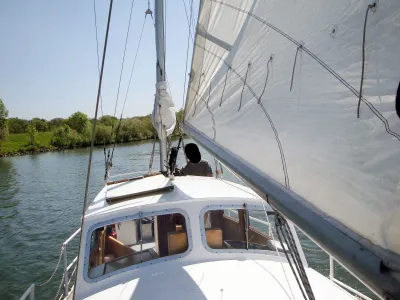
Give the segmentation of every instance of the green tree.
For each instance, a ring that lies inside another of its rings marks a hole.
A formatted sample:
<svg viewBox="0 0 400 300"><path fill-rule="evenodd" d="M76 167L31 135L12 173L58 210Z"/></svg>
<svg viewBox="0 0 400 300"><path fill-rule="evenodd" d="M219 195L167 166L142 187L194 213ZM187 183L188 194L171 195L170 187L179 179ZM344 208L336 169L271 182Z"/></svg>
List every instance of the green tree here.
<svg viewBox="0 0 400 300"><path fill-rule="evenodd" d="M51 120L48 123L48 124L50 128L48 129L53 129L63 125L67 122L64 119L60 118L55 118Z"/></svg>
<svg viewBox="0 0 400 300"><path fill-rule="evenodd" d="M46 120L37 118L33 118L31 121L31 124L40 132L44 132L49 130L49 127Z"/></svg>
<svg viewBox="0 0 400 300"><path fill-rule="evenodd" d="M60 147L73 147L80 146L81 144L81 139L77 132L69 127L68 125L64 125L59 127L54 131L51 141L52 146Z"/></svg>
<svg viewBox="0 0 400 300"><path fill-rule="evenodd" d="M0 140L4 140L7 137L8 133L8 121L7 119L8 115L8 111L5 106L1 98L0 99Z"/></svg>
<svg viewBox="0 0 400 300"><path fill-rule="evenodd" d="M99 120L99 123L106 126L113 126L117 123L118 119L116 117L108 115L106 115L102 116Z"/></svg>
<svg viewBox="0 0 400 300"><path fill-rule="evenodd" d="M100 124L96 126L95 144L100 145L105 143L106 144L110 144L112 141L112 128L111 126L107 126Z"/></svg>
<svg viewBox="0 0 400 300"><path fill-rule="evenodd" d="M29 139L29 145L33 146L37 145L37 138L38 132L36 128L33 124L29 124L27 128Z"/></svg>
<svg viewBox="0 0 400 300"><path fill-rule="evenodd" d="M29 124L27 120L16 118L9 118L8 121L8 125L9 133L14 134L27 132L27 129Z"/></svg>
<svg viewBox="0 0 400 300"><path fill-rule="evenodd" d="M90 126L90 123L88 119L87 115L81 112L76 112L69 117L67 121L67 125L72 129L76 130L77 133L81 133L80 134L85 132L88 126Z"/></svg>

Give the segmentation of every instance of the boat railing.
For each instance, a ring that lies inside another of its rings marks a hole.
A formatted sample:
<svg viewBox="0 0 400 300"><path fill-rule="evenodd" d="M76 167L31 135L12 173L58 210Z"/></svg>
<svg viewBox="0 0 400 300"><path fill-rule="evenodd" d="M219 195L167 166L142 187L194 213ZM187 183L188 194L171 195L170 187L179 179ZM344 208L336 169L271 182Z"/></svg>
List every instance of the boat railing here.
<svg viewBox="0 0 400 300"><path fill-rule="evenodd" d="M78 257L76 256L68 265L67 249L67 245L79 235L81 230L80 228L74 232L68 239L63 242L61 246L60 261L61 263L61 256L63 259L63 263L64 269L62 279L57 292L56 299L60 291L60 290L63 285L63 290L62 294L59 299L66 298L69 294L73 287L72 285L70 289L71 282L73 282L74 277L76 274ZM28 296L30 300L34 300L35 284L31 284L31 285L25 292L19 300L25 300ZM43 286L52 280L53 275L54 276L59 264L58 264L56 269L50 279L46 281L46 283L39 286Z"/></svg>
<svg viewBox="0 0 400 300"><path fill-rule="evenodd" d="M329 279L336 284L345 289L349 292L354 294L359 297L365 300L372 300L371 298L351 287L339 280L334 277L335 274L334 269L334 265L335 261L333 257L327 253L329 255L330 269L329 275ZM250 216L250 220L251 220L257 223L268 226L270 232L271 229L270 224L270 223L259 219L252 216ZM235 210L229 209L228 212L228 216L237 215L237 211ZM321 251L322 251L326 253L325 251L321 249ZM337 263L341 265L338 261ZM358 282L362 283L361 281Z"/></svg>

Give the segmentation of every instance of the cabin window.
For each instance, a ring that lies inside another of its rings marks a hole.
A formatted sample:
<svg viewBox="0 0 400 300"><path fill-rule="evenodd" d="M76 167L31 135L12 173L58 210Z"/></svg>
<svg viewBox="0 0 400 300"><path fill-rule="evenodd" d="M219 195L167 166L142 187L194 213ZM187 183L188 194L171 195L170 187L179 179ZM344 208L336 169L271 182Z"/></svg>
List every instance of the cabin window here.
<svg viewBox="0 0 400 300"><path fill-rule="evenodd" d="M277 245L273 238L276 232L271 232L274 222L274 214L270 212L267 217L264 210L251 210L252 209L235 209L213 210L206 211L204 217L204 226L206 235L206 242L209 248L214 249L229 249L252 250L265 250L276 251L275 245Z"/></svg>
<svg viewBox="0 0 400 300"><path fill-rule="evenodd" d="M185 217L181 214L177 213L163 215L149 216L140 218L116 223L100 227L94 230L91 236L88 277L93 279L120 269L157 259L163 257L171 256L183 253L188 249L188 242Z"/></svg>

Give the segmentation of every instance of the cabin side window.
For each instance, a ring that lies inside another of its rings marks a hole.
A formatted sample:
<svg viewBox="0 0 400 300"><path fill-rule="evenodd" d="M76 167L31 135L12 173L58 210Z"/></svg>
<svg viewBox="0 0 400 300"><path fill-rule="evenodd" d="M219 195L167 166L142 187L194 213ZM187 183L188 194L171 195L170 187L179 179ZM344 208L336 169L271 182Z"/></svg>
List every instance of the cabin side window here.
<svg viewBox="0 0 400 300"><path fill-rule="evenodd" d="M232 209L227 209L223 210L210 210L205 212L204 217L204 225L207 245L212 249L220 249L263 250L276 251L275 245L277 245L273 239L274 234L273 229L269 226L274 223L274 218L273 214L266 216L264 210Z"/></svg>
<svg viewBox="0 0 400 300"><path fill-rule="evenodd" d="M188 248L188 242L185 217L181 214L177 213L163 215L147 216L142 218L120 222L100 227L94 230L91 236L88 277L93 279L123 268L164 257L184 253Z"/></svg>

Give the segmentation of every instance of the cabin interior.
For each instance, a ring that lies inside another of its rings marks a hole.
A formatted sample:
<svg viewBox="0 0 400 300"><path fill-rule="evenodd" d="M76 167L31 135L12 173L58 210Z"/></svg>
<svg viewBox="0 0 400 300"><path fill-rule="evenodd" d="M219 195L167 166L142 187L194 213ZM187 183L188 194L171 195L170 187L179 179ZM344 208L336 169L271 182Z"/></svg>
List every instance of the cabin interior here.
<svg viewBox="0 0 400 300"><path fill-rule="evenodd" d="M96 278L122 268L163 257L184 253L188 248L188 240L186 230L186 221L184 216L178 213L147 217L121 222L98 228L92 233L89 263L89 278ZM206 235L206 241L209 248L214 249L239 249L276 250L274 246L270 241L271 237L254 223L250 221L251 214L247 209L214 210L207 211L204 216L204 224Z"/></svg>

